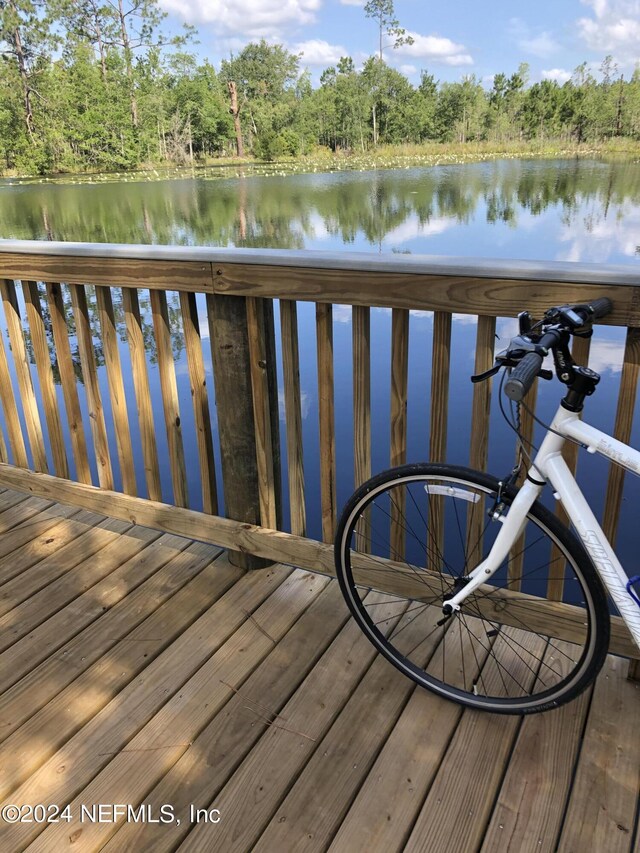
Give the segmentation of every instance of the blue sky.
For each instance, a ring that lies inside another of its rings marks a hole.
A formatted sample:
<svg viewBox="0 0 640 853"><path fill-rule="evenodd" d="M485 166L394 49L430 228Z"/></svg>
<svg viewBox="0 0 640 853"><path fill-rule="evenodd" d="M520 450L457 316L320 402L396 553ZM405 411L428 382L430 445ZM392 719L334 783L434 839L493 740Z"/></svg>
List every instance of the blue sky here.
<svg viewBox="0 0 640 853"><path fill-rule="evenodd" d="M414 45L385 51L385 61L404 72L413 82L419 82L420 70L424 68L441 80L457 80L466 74L474 74L488 86L495 72L514 72L522 61L530 64L532 82L548 77L565 83L576 66L586 60L596 73L605 55L610 53L627 78L640 60L640 0L538 0L534 4L505 0L454 0L450 2L427 0L395 0L395 11L401 25L414 36ZM220 60L241 49L247 42L261 38L282 43L290 50L303 54L300 67L308 67L316 80L323 69L345 55L351 55L358 66L377 49L376 24L364 16L364 0L158 0L169 14L170 28L177 31L185 21L196 26L200 43L196 50L219 67Z"/></svg>

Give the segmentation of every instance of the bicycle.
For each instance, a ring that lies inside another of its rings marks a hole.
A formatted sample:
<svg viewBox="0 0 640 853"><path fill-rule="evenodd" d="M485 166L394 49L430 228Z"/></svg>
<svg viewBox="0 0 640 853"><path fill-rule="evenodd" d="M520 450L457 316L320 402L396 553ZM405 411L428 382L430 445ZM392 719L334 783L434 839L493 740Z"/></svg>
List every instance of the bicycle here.
<svg viewBox="0 0 640 853"><path fill-rule="evenodd" d="M593 394L601 376L573 362L568 346L571 335L590 336L594 322L612 311L611 301L603 297L585 305L565 305L550 309L536 325L526 311L519 315L519 333L486 373L471 378L480 382L504 369L499 397L503 414L518 436L519 462L504 480L473 469L438 463L410 464L384 471L361 485L347 502L340 519L335 542L336 572L346 603L365 635L392 664L421 686L460 704L490 712L524 714L549 710L573 699L595 679L607 655L610 633L609 595L640 649L640 601L634 588L640 577L628 578L560 453L567 439L640 475L640 453L579 419L586 398ZM557 377L568 389L533 459L526 449L520 427L520 408L537 375L550 380L554 374L541 366L551 352ZM565 526L537 499L548 482L561 502L576 533ZM511 420L502 404L502 390L511 401ZM516 485L526 459L528 471L520 487Z"/></svg>

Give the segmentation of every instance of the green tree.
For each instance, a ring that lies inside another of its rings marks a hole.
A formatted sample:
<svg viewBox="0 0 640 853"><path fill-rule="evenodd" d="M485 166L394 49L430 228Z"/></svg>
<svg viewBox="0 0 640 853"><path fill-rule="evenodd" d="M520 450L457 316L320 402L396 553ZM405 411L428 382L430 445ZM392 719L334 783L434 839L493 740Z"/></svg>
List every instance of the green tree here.
<svg viewBox="0 0 640 853"><path fill-rule="evenodd" d="M413 37L406 34L406 30L400 26L395 14L393 0L367 0L364 7L365 16L376 21L379 32L379 48L378 57L379 61L383 62L383 51L388 47L398 48L403 45L410 45L414 43ZM392 39L389 43L384 44L384 37Z"/></svg>
<svg viewBox="0 0 640 853"><path fill-rule="evenodd" d="M28 157L38 170L43 170L48 165L43 137L44 121L40 123L36 118L34 101L42 97L38 87L40 78L46 69L50 51L58 41L51 29L51 17L43 0L0 0L0 44L3 60L11 64L12 70L7 77L15 77L21 93L22 103L22 116L29 145ZM18 145L24 151L26 146Z"/></svg>
<svg viewBox="0 0 640 853"><path fill-rule="evenodd" d="M292 125L297 104L296 87L298 76L299 56L290 52L283 45L271 45L263 39L259 42L248 44L237 57L222 61L220 75L222 81L237 91L236 115L238 119L241 113L248 116L248 133L245 125L242 137L248 137L249 147L263 134L272 132L277 136L281 135L284 128ZM230 87L230 92L233 106L233 93Z"/></svg>

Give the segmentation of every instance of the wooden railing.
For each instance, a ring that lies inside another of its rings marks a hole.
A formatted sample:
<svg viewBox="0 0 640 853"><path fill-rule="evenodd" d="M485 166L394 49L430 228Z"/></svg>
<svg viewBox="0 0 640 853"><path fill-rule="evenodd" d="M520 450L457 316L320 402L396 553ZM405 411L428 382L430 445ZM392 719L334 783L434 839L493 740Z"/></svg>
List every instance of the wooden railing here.
<svg viewBox="0 0 640 853"><path fill-rule="evenodd" d="M333 304L352 305L353 435L354 483L363 482L372 472L371 306L391 309L390 417L389 462L395 465L407 460L408 362L411 310L434 311L431 368L429 441L424 458L446 459L449 402L452 389L451 337L453 313L476 315L475 371L482 372L493 364L496 320L529 309L535 317L552 305L609 296L615 308L605 322L627 328L614 434L624 442L630 439L640 362L640 280L630 267L467 261L423 257L201 249L0 241L0 285L10 352L0 334L0 393L8 446L0 430L0 484L228 548L234 561L249 568L275 560L318 571L333 573L332 541L338 513L334 395ZM301 399L298 303L314 302L317 370L320 541L308 537ZM469 416L472 426L468 463L484 470L488 461L491 381L474 386ZM623 471L610 469L603 522L606 534L615 541L623 490ZM549 611L557 636L572 639L570 607L560 603L562 589L549 588ZM185 351L192 415L187 418L172 352L177 334ZM614 619L612 649L634 658L638 654L623 625ZM277 358L280 352L287 464L281 459ZM589 340L575 339L576 356L583 364L589 360ZM202 322L205 309L215 393L207 382L209 359ZM197 471L186 466L185 443L197 449ZM149 351L158 365L159 388L151 387ZM282 478L289 497L289 516L283 519ZM273 301L278 299L280 337L277 345ZM531 438L533 419L525 413L521 428ZM161 409L165 438L160 442L156 421ZM147 327L141 303L147 304L152 326ZM575 448L568 448L568 461L575 471Z"/></svg>

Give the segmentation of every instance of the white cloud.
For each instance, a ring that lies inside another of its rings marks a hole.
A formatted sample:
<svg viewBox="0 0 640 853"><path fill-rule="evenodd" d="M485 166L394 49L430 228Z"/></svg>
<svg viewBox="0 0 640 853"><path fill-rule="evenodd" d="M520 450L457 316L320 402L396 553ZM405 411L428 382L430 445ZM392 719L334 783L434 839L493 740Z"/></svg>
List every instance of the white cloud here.
<svg viewBox="0 0 640 853"><path fill-rule="evenodd" d="M625 346L623 339L617 341L613 340L601 340L594 336L590 350L589 357L589 367L599 373L603 373L606 370L614 374L621 372Z"/></svg>
<svg viewBox="0 0 640 853"><path fill-rule="evenodd" d="M542 79L553 80L561 85L569 81L572 77L572 73L564 69L556 68L546 70L542 70Z"/></svg>
<svg viewBox="0 0 640 853"><path fill-rule="evenodd" d="M640 211L632 206L620 205L613 215L594 214L581 219L574 220L560 232L560 239L566 247L557 254L557 259L575 262L583 262L602 263L611 262L611 258L617 255L632 259L637 258L640 241Z"/></svg>
<svg viewBox="0 0 640 853"><path fill-rule="evenodd" d="M434 35L425 36L414 32L407 31L407 35L413 37L413 45L406 44L397 48L395 52L399 55L417 59L423 59L452 66L473 65L473 59L466 49L464 45L458 44L447 38Z"/></svg>
<svg viewBox="0 0 640 853"><path fill-rule="evenodd" d="M410 76L415 75L418 71L417 67L413 65L409 64L401 64L399 70L406 76Z"/></svg>
<svg viewBox="0 0 640 853"><path fill-rule="evenodd" d="M313 39L297 44L292 48L292 52L298 54L303 54L301 62L302 65L316 65L324 67L334 65L343 57L349 55L347 49L339 45L332 45L323 40L317 39Z"/></svg>
<svg viewBox="0 0 640 853"><path fill-rule="evenodd" d="M340 0L340 1L342 5L355 6L364 6L366 0Z"/></svg>
<svg viewBox="0 0 640 853"><path fill-rule="evenodd" d="M443 233L457 224L455 217L433 217L427 222L421 222L416 214L411 214L405 221L388 232L385 236L383 242L389 244L396 246L411 240L419 236L435 236Z"/></svg>
<svg viewBox="0 0 640 853"><path fill-rule="evenodd" d="M333 307L332 315L334 322L345 324L350 324L352 320L352 309L350 305L336 304Z"/></svg>
<svg viewBox="0 0 640 853"><path fill-rule="evenodd" d="M312 401L310 395L307 391L302 390L300 395L301 411L301 416L304 421L308 417ZM286 419L286 407L284 393L284 389L278 389L278 396L279 420L285 423Z"/></svg>
<svg viewBox="0 0 640 853"><path fill-rule="evenodd" d="M530 39L525 39L520 42L520 45L524 51L540 58L545 58L556 52L560 49L560 45L545 31Z"/></svg>
<svg viewBox="0 0 640 853"><path fill-rule="evenodd" d="M640 0L582 0L583 4L593 9L593 17L582 17L577 22L578 34L591 50L597 50L600 54L613 53L617 61L624 65L631 65L640 60Z"/></svg>
<svg viewBox="0 0 640 853"><path fill-rule="evenodd" d="M250 38L259 37L279 37L287 28L314 23L315 13L321 6L323 0L215 0L160 0L161 7L168 12L176 13L189 23L212 23L219 32L236 33Z"/></svg>
<svg viewBox="0 0 640 853"><path fill-rule="evenodd" d="M548 31L532 31L530 27L518 17L510 19L508 27L509 34L515 41L518 47L523 51L540 58L546 58L560 50L561 46Z"/></svg>

